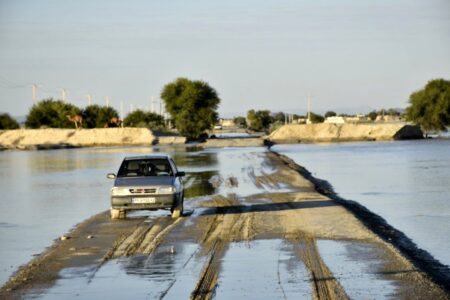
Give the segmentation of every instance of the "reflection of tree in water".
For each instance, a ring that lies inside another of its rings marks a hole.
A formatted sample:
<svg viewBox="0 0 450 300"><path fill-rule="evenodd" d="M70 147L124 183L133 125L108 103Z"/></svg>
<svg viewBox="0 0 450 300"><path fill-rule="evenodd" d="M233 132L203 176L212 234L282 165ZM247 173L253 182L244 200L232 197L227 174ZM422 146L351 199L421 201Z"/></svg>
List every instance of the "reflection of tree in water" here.
<svg viewBox="0 0 450 300"><path fill-rule="evenodd" d="M203 172L189 173L189 176L187 177L185 182L192 180L192 176L194 179L193 183L189 187L185 188L184 192L185 198L197 197L200 196L211 195L216 193L216 188L211 184L210 179L212 176L220 174L216 171L205 171Z"/></svg>
<svg viewBox="0 0 450 300"><path fill-rule="evenodd" d="M39 152L41 153L32 152L26 157L26 161L28 169L35 173L39 173L66 172L81 169L88 169L101 168L111 164L111 158L103 156L99 156L90 154L77 149L78 150L61 150L49 152Z"/></svg>
<svg viewBox="0 0 450 300"><path fill-rule="evenodd" d="M163 248L158 250L150 256L142 255L130 257L124 262L123 267L128 275L134 275L145 278L151 279L155 279L159 281L164 281L173 279L176 274L176 255L170 252L169 249L163 247Z"/></svg>
<svg viewBox="0 0 450 300"><path fill-rule="evenodd" d="M209 167L218 165L217 153L211 152L206 153L201 153L190 154L186 153L175 153L171 156L174 158L175 162L179 168L184 168L195 167L195 168L208 166Z"/></svg>
<svg viewBox="0 0 450 300"><path fill-rule="evenodd" d="M172 157L179 168L187 168L187 172L189 167L194 167L196 168L206 166L214 166L218 164L217 153L215 152L205 152L203 148L195 146L187 147L160 146L156 146L152 148L153 152L157 153L159 152L168 154Z"/></svg>

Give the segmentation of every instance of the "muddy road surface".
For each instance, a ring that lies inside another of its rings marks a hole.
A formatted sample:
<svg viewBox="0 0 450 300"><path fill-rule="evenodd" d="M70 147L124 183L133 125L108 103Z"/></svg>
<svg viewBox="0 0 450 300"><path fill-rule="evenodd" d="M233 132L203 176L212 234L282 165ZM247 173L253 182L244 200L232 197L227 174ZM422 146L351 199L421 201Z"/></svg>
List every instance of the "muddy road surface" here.
<svg viewBox="0 0 450 300"><path fill-rule="evenodd" d="M41 299L98 299L103 296L112 299L375 299L449 299L448 294L400 254L394 247L377 236L344 207L316 191L315 186L296 171L282 158L262 148L206 150L193 159L191 155L185 159L195 161L186 178L185 216L174 221L167 211L131 213L126 220L110 220L107 212L94 216L80 224L69 235L68 239L56 241L53 246L18 271L1 289L0 299L36 298ZM211 165L201 159L209 150L219 153Z"/></svg>

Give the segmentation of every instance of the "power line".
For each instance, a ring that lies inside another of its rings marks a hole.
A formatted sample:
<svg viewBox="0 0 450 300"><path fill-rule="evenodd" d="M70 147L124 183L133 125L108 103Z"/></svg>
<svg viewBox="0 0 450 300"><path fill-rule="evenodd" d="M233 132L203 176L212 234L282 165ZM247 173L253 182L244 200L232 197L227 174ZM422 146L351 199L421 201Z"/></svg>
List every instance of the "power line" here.
<svg viewBox="0 0 450 300"><path fill-rule="evenodd" d="M22 88L26 88L30 85L28 84L19 84L12 81L2 76L0 76L0 86L4 88L17 89Z"/></svg>

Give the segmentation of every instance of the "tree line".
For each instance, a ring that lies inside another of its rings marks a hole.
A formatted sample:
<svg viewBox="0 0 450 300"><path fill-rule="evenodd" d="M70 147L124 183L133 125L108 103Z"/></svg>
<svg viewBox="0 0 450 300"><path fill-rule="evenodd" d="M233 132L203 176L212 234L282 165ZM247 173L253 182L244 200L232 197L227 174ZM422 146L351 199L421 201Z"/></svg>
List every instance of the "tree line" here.
<svg viewBox="0 0 450 300"><path fill-rule="evenodd" d="M146 127L151 128L160 126L164 127L164 118L157 114L149 112L145 112L138 110L129 113L124 120L120 120L118 112L113 107L105 106L101 106L96 104L81 108L61 100L56 100L49 98L41 101L34 105L30 110L26 118L25 124L26 128L72 128L76 127L87 128L93 128L116 127L121 126L123 121L123 126L136 127Z"/></svg>
<svg viewBox="0 0 450 300"><path fill-rule="evenodd" d="M409 98L409 104L405 111L403 112L393 108L388 109L374 110L364 116L374 122L379 115L390 116L401 116L406 120L419 125L426 134L432 131L447 131L447 127L450 126L450 81L443 79L435 79L429 81L424 88L412 93ZM252 130L269 132L285 123L287 117L285 113L281 112L273 113L268 110L249 110L246 117L241 116L234 118L234 123L239 126L246 127ZM328 117L337 116L336 112L332 111L327 111L323 116L314 112L310 112L310 119L311 123L321 123ZM307 117L293 114L292 117L296 120ZM346 117L350 115L340 114L340 116Z"/></svg>
<svg viewBox="0 0 450 300"><path fill-rule="evenodd" d="M123 126L136 127L144 127L154 129L165 129L168 120L173 124L179 133L189 138L197 138L212 128L218 121L217 109L220 101L217 91L204 81L192 80L185 78L179 78L165 85L162 90L161 97L165 103L166 110L170 115L170 119L166 120L161 116L155 113L138 110L129 113L122 122ZM82 109L60 100L46 99L34 104L26 118L25 127L30 128L40 128L44 127L59 128L72 128L77 125L83 128L96 128L118 126L122 121L114 108L96 105L91 105ZM436 79L428 82L425 87L411 94L409 98L409 105L406 109L405 116L407 120L420 125L426 133L433 130L446 130L450 123L450 81L442 79ZM283 125L288 116L282 112L272 113L267 110L248 110L246 117L241 116L234 118L234 123L240 127L247 127L252 130L259 131L271 131L274 127ZM19 128L19 124L7 114L0 114L0 129L12 129ZM310 122L315 123L323 122L325 118L338 115L331 110L322 115L312 112L310 114ZM378 111L373 111L365 116L374 121L379 114L394 115L401 115L394 109ZM303 117L298 115L289 115L296 119ZM80 116L82 121L78 124L79 120L72 117Z"/></svg>
<svg viewBox="0 0 450 300"><path fill-rule="evenodd" d="M246 117L240 116L233 119L234 123L239 127L244 127L254 131L263 131L270 132L289 121L289 120L293 120L297 121L301 119L306 120L307 116L295 114L289 114L282 112L278 112L274 113L269 110L252 110L254 109L248 111ZM320 123L324 122L326 118L330 117L339 116L335 111L328 111L323 115L311 111L309 117L311 124ZM366 118L374 121L378 115L385 114L391 116L399 116L402 114L395 109L381 109L383 110L373 111L365 115ZM344 114L338 114L342 117L352 117L352 115Z"/></svg>
<svg viewBox="0 0 450 300"><path fill-rule="evenodd" d="M25 128L96 128L124 126L129 127L141 127L162 130L166 129L168 123L173 124L180 134L193 139L197 138L207 130L212 129L218 120L217 110L220 100L215 89L209 86L207 82L196 80L190 80L186 78L179 78L165 85L162 90L161 97L165 103L166 111L171 115L167 121L163 116L152 112L137 110L130 112L124 119L120 121L118 112L112 107L96 105L96 104L81 108L61 100L45 99L32 106L26 117ZM0 129L14 129L19 128L19 124L8 114L0 114Z"/></svg>

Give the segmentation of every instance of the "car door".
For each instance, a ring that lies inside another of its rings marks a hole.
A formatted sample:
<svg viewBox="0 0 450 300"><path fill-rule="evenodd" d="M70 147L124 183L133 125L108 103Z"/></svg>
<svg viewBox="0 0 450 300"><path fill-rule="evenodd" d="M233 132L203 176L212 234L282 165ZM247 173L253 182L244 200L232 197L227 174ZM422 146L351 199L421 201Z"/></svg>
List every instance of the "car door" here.
<svg viewBox="0 0 450 300"><path fill-rule="evenodd" d="M182 177L178 176L175 176L175 186L178 192L183 193L184 187L184 185ZM172 159L170 157L169 161L171 166L173 170L175 175L178 173L178 169L177 169L176 165Z"/></svg>

